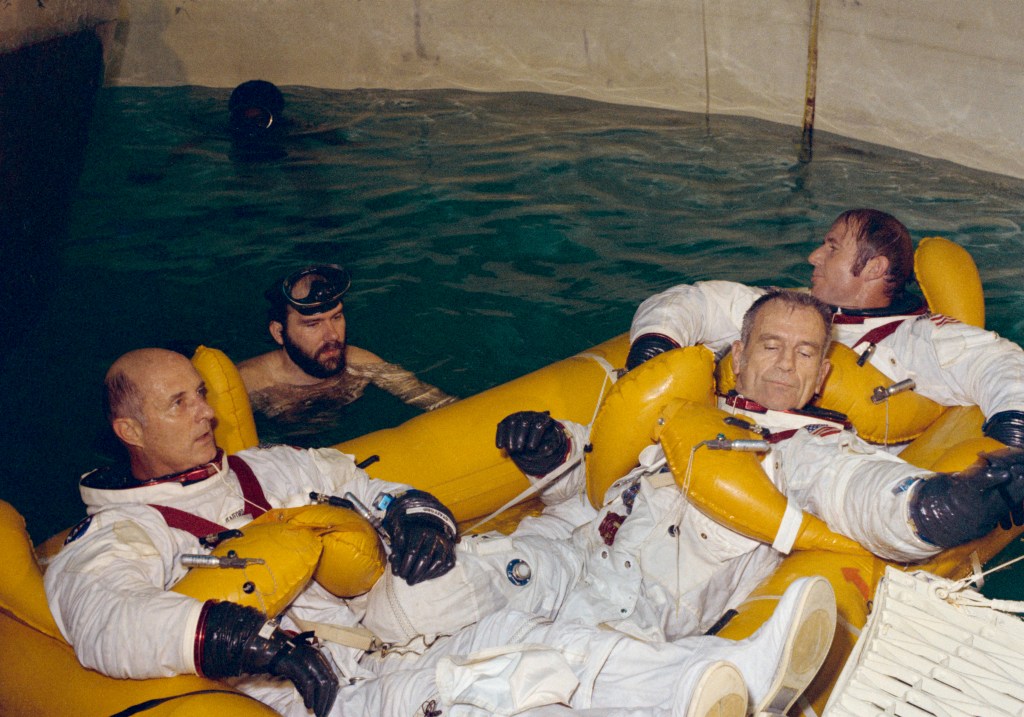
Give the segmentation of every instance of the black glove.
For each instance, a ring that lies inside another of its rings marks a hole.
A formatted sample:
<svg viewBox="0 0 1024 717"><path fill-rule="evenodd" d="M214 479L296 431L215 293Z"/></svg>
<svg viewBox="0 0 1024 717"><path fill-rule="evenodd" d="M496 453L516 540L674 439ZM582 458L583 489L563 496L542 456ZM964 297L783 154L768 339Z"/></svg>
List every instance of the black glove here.
<svg viewBox="0 0 1024 717"><path fill-rule="evenodd" d="M311 633L304 633L293 637L268 620L259 610L229 602L211 602L207 603L197 629L197 636L199 660L197 666L201 674L213 678L237 676L241 674L266 674L288 678L302 696L306 707L312 709L317 717L326 717L334 702L339 688L338 679L327 658L310 643Z"/></svg>
<svg viewBox="0 0 1024 717"><path fill-rule="evenodd" d="M680 347L677 342L661 334L643 334L633 341L626 359L626 370L631 370L661 353Z"/></svg>
<svg viewBox="0 0 1024 717"><path fill-rule="evenodd" d="M1024 411L1008 410L996 413L985 422L982 428L985 435L1012 447L1024 448Z"/></svg>
<svg viewBox="0 0 1024 717"><path fill-rule="evenodd" d="M911 516L919 536L928 542L944 548L954 547L986 535L998 525L1009 529L1011 522L1018 525L1024 524L1024 449L1008 448L996 452L980 454L981 460L964 470L954 474L938 474L924 481L911 498L910 508Z"/></svg>
<svg viewBox="0 0 1024 717"><path fill-rule="evenodd" d="M498 423L496 434L496 447L504 450L520 470L529 475L545 475L563 463L568 455L570 447L568 437L560 422L550 417L548 412L524 411L511 414Z"/></svg>
<svg viewBox="0 0 1024 717"><path fill-rule="evenodd" d="M454 517L447 507L429 493L413 489L394 499L388 506L381 525L390 538L391 553L389 560L393 574L403 579L410 585L442 576L454 567L456 560L455 545L458 541L458 530Z"/></svg>

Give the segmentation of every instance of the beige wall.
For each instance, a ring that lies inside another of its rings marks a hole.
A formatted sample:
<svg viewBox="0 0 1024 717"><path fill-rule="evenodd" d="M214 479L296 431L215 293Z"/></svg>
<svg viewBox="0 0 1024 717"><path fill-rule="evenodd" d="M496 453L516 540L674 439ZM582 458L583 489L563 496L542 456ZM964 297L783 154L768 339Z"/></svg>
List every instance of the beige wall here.
<svg viewBox="0 0 1024 717"><path fill-rule="evenodd" d="M101 26L117 17L119 0L0 0L0 53L10 52L23 46L71 34L88 28Z"/></svg>
<svg viewBox="0 0 1024 717"><path fill-rule="evenodd" d="M407 89L454 87L486 91L522 90L573 95L612 102L752 116L800 126L804 109L808 43L814 0L120 0L121 19L109 45L107 83L119 85L192 84L229 87L257 76L274 82L336 88L372 87ZM1024 172L1024 0L820 0L816 128L1020 177Z"/></svg>

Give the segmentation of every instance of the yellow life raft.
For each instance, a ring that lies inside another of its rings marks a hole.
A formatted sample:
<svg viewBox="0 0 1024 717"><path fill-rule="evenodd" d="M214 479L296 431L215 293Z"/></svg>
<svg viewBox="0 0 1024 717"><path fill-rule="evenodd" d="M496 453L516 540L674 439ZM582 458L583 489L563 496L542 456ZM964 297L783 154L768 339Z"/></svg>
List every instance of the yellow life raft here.
<svg viewBox="0 0 1024 717"><path fill-rule="evenodd" d="M525 490L530 484L493 443L495 425L507 414L519 410L550 410L554 416L592 425L588 496L597 504L610 483L630 469L640 449L660 439L678 475L691 475L684 487L694 504L741 533L770 542L777 536L786 500L767 481L753 455L716 452L713 458L746 457L727 471L699 459L687 474L682 467L696 443L724 432L715 422L713 366L710 353L699 347L666 352L616 381L629 347L625 333L576 356L402 424L335 446L360 460L377 455L370 475L432 491L464 522L487 515ZM0 501L0 542L8 555L0 582L0 638L7 649L0 651L0 714L74 714L86 717L114 715L146 705L145 715L265 715L273 712L221 684L194 676L132 681L109 679L81 667L60 635L47 608L39 569L20 514ZM275 613L313 576L338 595L354 595L372 584L384 564L371 528L354 515L301 510L272 511L251 525L247 544L225 542L220 548L247 557L265 557L272 571L293 570L280 586L261 580L257 566L230 576L231 582L208 582L220 571L194 570L175 589L201 599L216 597L241 600ZM865 620L874 588L886 564L809 517L801 523L794 550L774 574L753 592L720 634L737 639L751 634L770 614L786 586L801 575L818 574L830 579L837 594L840 624L828 661L800 704L819 714ZM956 470L974 461L978 450L1001 446L981 435L981 414L975 407L945 409L901 455L918 465L935 470ZM237 370L220 351L202 348L194 358L207 383L218 418L217 442L231 453L256 444L256 434ZM942 576L959 577L970 572L971 559L985 562L1021 532L998 530L980 541L942 553L923 567ZM962 278L974 265L944 240L926 239L918 250L918 278L937 262L921 256L924 251L939 257L945 276L957 275L957 295L941 296L927 288L924 292L934 307L962 295ZM306 559L275 558L265 543L285 534L296 536ZM340 557L327 557L330 536L341 541ZM48 682L50 675L61 674L61 690L53 690Z"/></svg>

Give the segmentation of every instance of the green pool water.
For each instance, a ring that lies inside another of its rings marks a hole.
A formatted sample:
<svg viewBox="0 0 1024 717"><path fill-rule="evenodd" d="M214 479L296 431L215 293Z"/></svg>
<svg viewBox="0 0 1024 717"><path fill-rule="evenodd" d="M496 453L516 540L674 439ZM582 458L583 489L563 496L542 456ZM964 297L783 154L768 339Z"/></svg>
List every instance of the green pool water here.
<svg viewBox="0 0 1024 717"><path fill-rule="evenodd" d="M247 157L232 146L226 131L228 90L181 88L103 88L92 122L85 169L73 202L71 234L61 247L41 316L23 326L0 382L6 462L0 493L25 515L34 538L41 539L80 518L77 475L105 460L98 387L108 364L125 350L175 341L207 343L238 361L270 348L261 293L273 278L307 262L333 261L350 267L354 283L346 302L351 342L405 366L450 393L466 397L626 331L634 309L648 295L677 283L713 278L800 287L810 280L806 256L841 210L868 205L895 213L916 237L941 234L971 250L985 283L989 327L1016 341L1024 341L1024 284L1021 267L1024 182L818 132L811 163L798 162L800 130L757 120L689 114L530 94L285 89L291 131L272 159ZM315 424L314 439L329 444L410 418L416 411L373 389L362 400Z"/></svg>

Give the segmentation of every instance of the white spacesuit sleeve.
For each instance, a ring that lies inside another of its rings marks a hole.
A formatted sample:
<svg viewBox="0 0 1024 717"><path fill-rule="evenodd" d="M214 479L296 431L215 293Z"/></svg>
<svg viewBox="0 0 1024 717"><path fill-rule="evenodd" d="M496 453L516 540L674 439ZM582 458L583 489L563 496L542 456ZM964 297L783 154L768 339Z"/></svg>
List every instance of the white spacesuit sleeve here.
<svg viewBox="0 0 1024 717"><path fill-rule="evenodd" d="M1024 349L993 332L938 316L905 322L887 344L892 348L894 360L905 365L906 372L915 379L918 392L944 405L978 405L986 417L1005 410L1024 410Z"/></svg>
<svg viewBox="0 0 1024 717"><path fill-rule="evenodd" d="M687 285L679 285L648 298L639 306L634 316L630 331L631 342L643 334L660 334L671 338L682 346L703 344L717 352L739 338L743 315L750 306L765 291L733 282L721 281L708 281Z"/></svg>
<svg viewBox="0 0 1024 717"><path fill-rule="evenodd" d="M887 453L876 450L848 432L821 436L800 429L793 437L774 446L772 454L782 465L784 492L802 508L824 520L831 529L855 540L882 558L904 562L918 561L933 556L939 549L918 537L912 525L908 508L910 488L919 477L932 474Z"/></svg>
<svg viewBox="0 0 1024 717"><path fill-rule="evenodd" d="M553 481L540 492L541 501L546 505L541 516L529 516L520 521L514 535L539 535L554 539L564 539L569 537L574 529L593 518L597 513L590 505L586 495L585 448L589 439L589 427L569 421L561 421L563 426L569 435L571 448L569 456L563 464L545 476L526 476L534 485L553 477Z"/></svg>
<svg viewBox="0 0 1024 717"><path fill-rule="evenodd" d="M332 448L297 449L286 446L276 446L271 448L244 451L239 454L251 467L272 505L276 507L292 507L310 504L309 492L314 492L341 497L347 492L352 492L362 503L371 508L377 496L383 492L396 493L409 489L407 485L371 478L366 471L357 467L352 457Z"/></svg>
<svg viewBox="0 0 1024 717"><path fill-rule="evenodd" d="M349 490L366 505L370 506L377 496L383 493L397 494L409 489L409 485L402 483L394 483L371 477L368 473L355 465L352 457L331 448L322 448L318 449L310 449L309 453L320 475L333 486L334 494L341 495Z"/></svg>
<svg viewBox="0 0 1024 717"><path fill-rule="evenodd" d="M80 662L86 667L116 678L149 678L195 673L193 654L196 629L202 602L167 590L179 576L172 563L177 552L175 531L167 528L163 518L147 506L136 506L100 512L93 516L87 530L61 550L45 573L45 586L50 608L63 635L73 646Z"/></svg>

